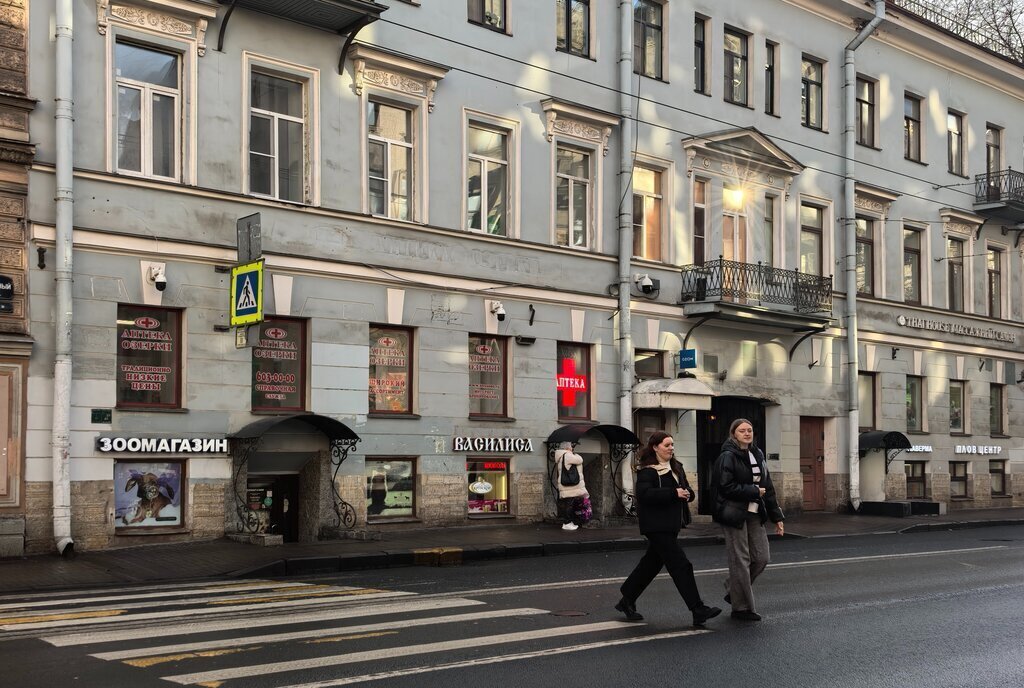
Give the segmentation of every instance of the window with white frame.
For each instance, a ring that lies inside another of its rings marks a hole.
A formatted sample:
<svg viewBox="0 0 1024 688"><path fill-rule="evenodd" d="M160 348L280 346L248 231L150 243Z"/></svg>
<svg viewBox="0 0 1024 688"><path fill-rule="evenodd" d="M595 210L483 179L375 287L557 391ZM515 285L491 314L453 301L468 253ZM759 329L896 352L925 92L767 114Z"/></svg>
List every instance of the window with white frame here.
<svg viewBox="0 0 1024 688"><path fill-rule="evenodd" d="M857 143L866 146L875 146L876 141L875 130L876 82L859 76L856 81L856 136Z"/></svg>
<svg viewBox="0 0 1024 688"><path fill-rule="evenodd" d="M764 264L770 267L775 265L774 256L775 239L777 232L776 222L778 198L772 194L765 194L763 204L763 214L764 246L763 250Z"/></svg>
<svg viewBox="0 0 1024 688"><path fill-rule="evenodd" d="M917 305L921 304L921 278L922 262L921 255L923 230L904 226L903 233L903 290L905 303Z"/></svg>
<svg viewBox="0 0 1024 688"><path fill-rule="evenodd" d="M909 93L904 94L904 158L918 162L922 161L922 146L921 123L922 99Z"/></svg>
<svg viewBox="0 0 1024 688"><path fill-rule="evenodd" d="M656 0L633 0L634 16L634 71L642 75L661 80L663 72L663 17L664 9L661 3Z"/></svg>
<svg viewBox="0 0 1024 688"><path fill-rule="evenodd" d="M1002 129L992 124L986 124L986 196L988 201L998 201L1001 196L998 174L1002 167L1001 147L1002 137Z"/></svg>
<svg viewBox="0 0 1024 688"><path fill-rule="evenodd" d="M748 101L748 36L739 30L727 27L724 32L724 100L735 104L746 105Z"/></svg>
<svg viewBox="0 0 1024 688"><path fill-rule="evenodd" d="M583 57L589 57L591 53L590 48L590 0L556 0L556 50Z"/></svg>
<svg viewBox="0 0 1024 688"><path fill-rule="evenodd" d="M859 372L858 377L859 430L863 432L875 429L876 409L876 400L875 393L876 377L874 373L868 372Z"/></svg>
<svg viewBox="0 0 1024 688"><path fill-rule="evenodd" d="M800 273L822 276L823 263L824 215L824 208L807 203L802 203L800 210L800 220L801 224L800 237Z"/></svg>
<svg viewBox="0 0 1024 688"><path fill-rule="evenodd" d="M778 115L777 107L778 83L779 72L776 65L778 52L778 44L769 40L765 42L766 55L765 68L765 114Z"/></svg>
<svg viewBox="0 0 1024 688"><path fill-rule="evenodd" d="M907 375L905 384L906 402L906 428L908 432L924 432L924 408L922 404L923 396L924 379L919 376Z"/></svg>
<svg viewBox="0 0 1024 688"><path fill-rule="evenodd" d="M947 253L946 257L948 288L948 308L953 311L963 312L965 305L964 293L965 289L965 252L964 248L965 242L950 236L947 240Z"/></svg>
<svg viewBox="0 0 1024 688"><path fill-rule="evenodd" d="M947 148L948 172L961 176L965 175L964 142L964 115L951 110L947 114Z"/></svg>
<svg viewBox="0 0 1024 688"><path fill-rule="evenodd" d="M1004 289L1003 284L1003 274L1004 250L990 247L987 252L987 307L989 317L999 319L1003 318L1003 309L1002 305Z"/></svg>
<svg viewBox="0 0 1024 688"><path fill-rule="evenodd" d="M708 20L700 15L695 15L694 28L694 90L699 93L707 93L708 89L707 74L707 45L706 38L708 27Z"/></svg>
<svg viewBox="0 0 1024 688"><path fill-rule="evenodd" d="M506 32L506 0L468 0L468 18L470 22L500 32Z"/></svg>
<svg viewBox="0 0 1024 688"><path fill-rule="evenodd" d="M804 126L819 130L823 129L823 97L824 63L806 56L802 59L801 70L801 122Z"/></svg>
<svg viewBox="0 0 1024 688"><path fill-rule="evenodd" d="M658 170L636 165L633 170L633 256L655 261L662 261L662 245L663 241L662 220L663 206L662 173Z"/></svg>
<svg viewBox="0 0 1024 688"><path fill-rule="evenodd" d="M249 123L249 193L302 203L307 200L307 187L306 168L307 163L306 82L255 68L250 72Z"/></svg>
<svg viewBox="0 0 1024 688"><path fill-rule="evenodd" d="M114 69L116 88L116 171L152 177L177 180L180 174L181 110L182 92L180 55L175 53L117 39L114 46Z"/></svg>
<svg viewBox="0 0 1024 688"><path fill-rule="evenodd" d="M693 186L693 265L704 265L706 257L707 211L707 194L708 180L695 179Z"/></svg>
<svg viewBox="0 0 1024 688"><path fill-rule="evenodd" d="M467 228L498 236L508 236L509 204L509 132L480 122L470 122L467 133L467 180L466 195Z"/></svg>
<svg viewBox="0 0 1024 688"><path fill-rule="evenodd" d="M857 216L855 221L856 243L856 277L857 291L858 295L872 296L874 292L874 220L863 216Z"/></svg>
<svg viewBox="0 0 1024 688"><path fill-rule="evenodd" d="M952 434L962 434L966 433L967 421L966 391L967 383L961 380L950 380L949 385L949 432Z"/></svg>
<svg viewBox="0 0 1024 688"><path fill-rule="evenodd" d="M585 248L590 245L591 209L592 153L587 150L559 144L556 150L555 211L555 243L560 246L579 248Z"/></svg>
<svg viewBox="0 0 1024 688"><path fill-rule="evenodd" d="M413 112L409 109L370 98L367 102L367 143L368 197L370 214L402 220L413 220L414 200L413 195L415 187L414 172L415 158L413 122Z"/></svg>

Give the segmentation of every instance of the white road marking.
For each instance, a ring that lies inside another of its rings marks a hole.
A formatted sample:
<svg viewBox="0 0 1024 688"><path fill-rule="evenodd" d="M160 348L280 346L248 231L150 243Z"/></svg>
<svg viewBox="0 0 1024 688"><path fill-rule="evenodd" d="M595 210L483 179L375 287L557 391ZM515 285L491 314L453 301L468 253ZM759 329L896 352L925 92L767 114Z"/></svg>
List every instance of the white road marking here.
<svg viewBox="0 0 1024 688"><path fill-rule="evenodd" d="M213 682L292 671L297 671L373 661L399 655L403 657L421 654L437 653L476 647L486 646L603 631L635 629L646 624L613 621L573 626L568 626L488 636L481 636L456 640L381 649L304 659L161 677L165 680L185 685L208 682Z"/></svg>
<svg viewBox="0 0 1024 688"><path fill-rule="evenodd" d="M149 585L135 585L137 586L83 588L71 590L64 590L24 594L11 594L0 596L0 602L9 600L52 599L86 594L90 592L113 593L125 593L167 590L179 590L206 587L219 587L225 589L247 586L253 584L273 584L274 581L263 579L252 579L242 581L230 580L219 583L209 580L176 584L176 583ZM296 583L296 585L303 585L309 583Z"/></svg>
<svg viewBox="0 0 1024 688"><path fill-rule="evenodd" d="M503 609L411 619L405 619L388 622L350 626L338 626L286 633L266 635L250 635L197 643L187 643L92 654L92 657L105 660L117 660L185 652L194 652L256 644L261 644L362 633L393 630L431 625L474 621L486 619L545 614L549 613L548 610L533 608L519 608L517 609Z"/></svg>
<svg viewBox="0 0 1024 688"><path fill-rule="evenodd" d="M382 616L392 614L447 609L486 604L479 601L462 598L430 599L417 598L400 602L376 604L371 607L359 607L337 608L277 616L261 617L259 621L260 628L352 618ZM43 640L57 647L88 645L111 642L135 641L140 636L137 629L124 630L77 633L42 637ZM161 624L160 631L162 636L167 637L252 628L254 623L251 617L246 618L171 624Z"/></svg>

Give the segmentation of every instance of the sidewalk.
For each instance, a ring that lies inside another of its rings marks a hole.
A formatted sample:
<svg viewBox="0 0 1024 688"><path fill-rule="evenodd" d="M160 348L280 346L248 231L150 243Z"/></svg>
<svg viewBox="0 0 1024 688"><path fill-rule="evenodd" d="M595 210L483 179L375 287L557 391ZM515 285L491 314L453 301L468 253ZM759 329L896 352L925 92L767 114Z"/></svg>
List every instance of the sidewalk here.
<svg viewBox="0 0 1024 688"><path fill-rule="evenodd" d="M171 583L215 577L271 577L416 565L454 565L484 560L590 552L642 549L647 545L635 527L585 528L569 533L552 524L487 525L446 528L385 531L381 540L342 540L263 547L229 541L225 539L172 545L157 545L81 553L71 560L64 560L54 554L0 560L0 593L162 582ZM805 513L786 519L786 537L812 538L956 529L1001 525L1024 526L1024 509L1005 508L960 511L942 516L883 517L828 513ZM721 542L719 525L697 522L682 532L685 547Z"/></svg>

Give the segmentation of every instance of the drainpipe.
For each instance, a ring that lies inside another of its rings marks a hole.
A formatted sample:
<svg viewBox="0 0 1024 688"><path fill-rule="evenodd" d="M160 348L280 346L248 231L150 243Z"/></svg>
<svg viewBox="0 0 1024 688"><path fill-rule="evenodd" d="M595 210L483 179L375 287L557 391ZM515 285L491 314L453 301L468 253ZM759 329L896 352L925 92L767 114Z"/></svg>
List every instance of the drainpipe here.
<svg viewBox="0 0 1024 688"><path fill-rule="evenodd" d="M631 113L633 97L632 81L633 77L632 53L633 49L633 6L631 0L620 0L620 36L619 81L621 123L620 128L620 155L618 225L619 239L618 262L618 299L619 321L620 385L619 395L620 409L620 426L627 428L632 427L632 389L634 382L634 365L631 329L631 261L633 245L632 204L632 153L634 124ZM631 492L633 484L632 468L628 462L623 462L621 468L622 484L625 492Z"/></svg>
<svg viewBox="0 0 1024 688"><path fill-rule="evenodd" d="M74 544L71 535L70 479L69 459L70 451L70 399L72 380L72 279L73 175L73 83L72 75L73 13L72 0L57 0L55 25L56 89L55 94L56 182L55 285L56 295L55 322L55 349L52 442L53 524L55 544L59 554L65 557L74 557Z"/></svg>
<svg viewBox="0 0 1024 688"><path fill-rule="evenodd" d="M855 51L874 31L885 18L885 0L874 0L874 16L845 48L844 57L844 211L846 294L846 319L848 354L848 450L850 477L850 500L855 511L859 509L861 502L860 488L858 439L859 435L859 417L858 376L859 372L857 302L855 192L855 160L856 146L855 129L856 83Z"/></svg>

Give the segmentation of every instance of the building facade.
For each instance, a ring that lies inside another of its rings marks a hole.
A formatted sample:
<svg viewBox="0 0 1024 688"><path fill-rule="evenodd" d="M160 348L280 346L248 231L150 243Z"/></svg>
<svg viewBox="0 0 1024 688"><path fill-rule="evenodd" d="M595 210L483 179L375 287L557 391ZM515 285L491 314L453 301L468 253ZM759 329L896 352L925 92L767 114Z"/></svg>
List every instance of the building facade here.
<svg viewBox="0 0 1024 688"><path fill-rule="evenodd" d="M530 8L505 0L444 3L302 0L288 7L266 0L100 0L74 6L74 260L70 437L71 532L79 548L100 548L241 534L307 541L358 529L540 520L554 513L552 451L564 441L578 446L599 520L621 519L630 512L630 450L656 428L675 434L677 453L705 497L710 468L733 417L751 418L788 511L910 500L931 510L1024 504L1023 246L1024 186L1013 166L1024 159L1015 113L1024 98L1023 67L952 35L891 1L879 28L856 50L855 78L844 84L844 50L873 12L847 0L744 3L637 0L627 17L613 3L555 0ZM55 68L47 7L35 4L28 25L34 159L28 177L27 242L41 257L28 271L27 427L17 467L24 552L53 550L52 518L55 289L57 148L52 101ZM620 74L619 45L633 42L631 73ZM263 310L263 322L239 329L230 320Z"/></svg>

